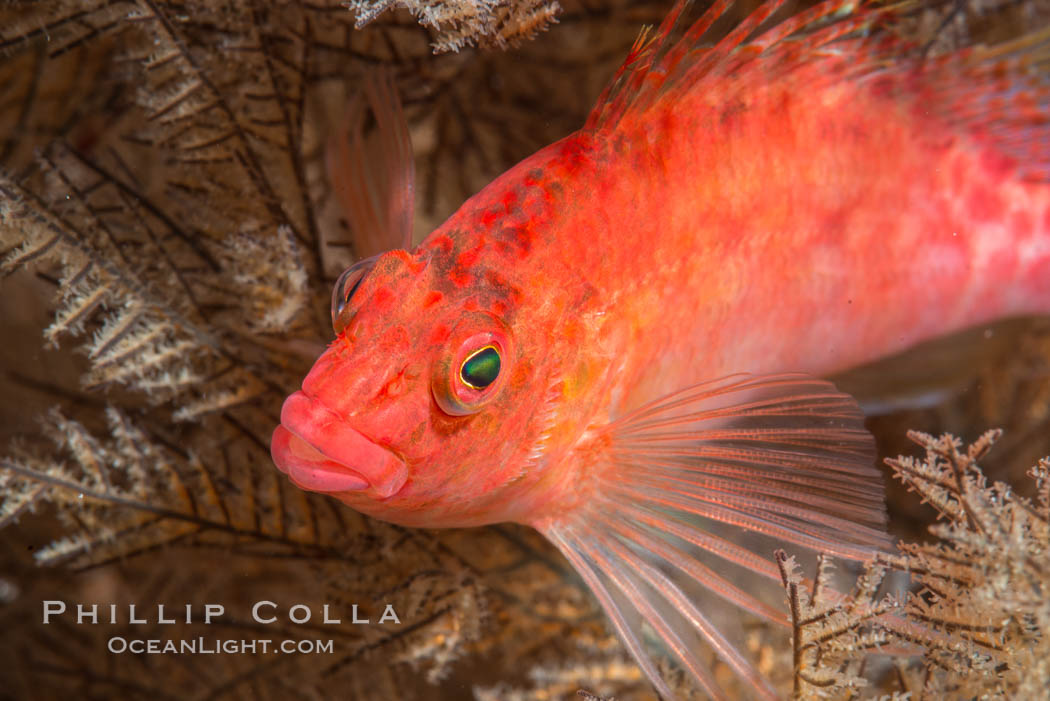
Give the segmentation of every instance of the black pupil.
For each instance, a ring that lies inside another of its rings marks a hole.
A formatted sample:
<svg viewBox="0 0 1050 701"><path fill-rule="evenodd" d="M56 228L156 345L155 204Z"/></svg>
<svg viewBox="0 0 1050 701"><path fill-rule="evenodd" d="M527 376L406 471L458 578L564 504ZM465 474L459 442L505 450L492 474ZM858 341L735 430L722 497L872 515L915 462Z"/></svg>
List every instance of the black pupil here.
<svg viewBox="0 0 1050 701"><path fill-rule="evenodd" d="M496 348L488 346L470 356L463 364L461 370L461 376L464 382L475 389L484 389L493 383L498 377L501 365L500 356Z"/></svg>

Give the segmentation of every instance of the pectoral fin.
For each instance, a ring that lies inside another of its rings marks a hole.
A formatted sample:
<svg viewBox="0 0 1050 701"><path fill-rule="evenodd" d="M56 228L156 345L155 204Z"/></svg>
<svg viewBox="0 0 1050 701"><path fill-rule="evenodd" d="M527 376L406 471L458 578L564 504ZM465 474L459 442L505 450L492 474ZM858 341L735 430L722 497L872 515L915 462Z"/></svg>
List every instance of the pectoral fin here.
<svg viewBox="0 0 1050 701"><path fill-rule="evenodd" d="M696 602L716 597L767 620L786 624L786 610L751 593L755 579L780 581L772 556L775 547L793 545L863 561L892 544L885 532L882 477L874 465L874 444L855 402L828 382L801 375L754 376L738 375L684 389L610 423L601 438L603 467L593 499L570 515L538 525L574 565L594 591L622 639L661 694L673 699L673 689L661 675L650 651L652 644L682 667L709 696L725 698L705 660L711 650L761 697L774 698L778 695L720 627L721 607L703 607Z"/></svg>

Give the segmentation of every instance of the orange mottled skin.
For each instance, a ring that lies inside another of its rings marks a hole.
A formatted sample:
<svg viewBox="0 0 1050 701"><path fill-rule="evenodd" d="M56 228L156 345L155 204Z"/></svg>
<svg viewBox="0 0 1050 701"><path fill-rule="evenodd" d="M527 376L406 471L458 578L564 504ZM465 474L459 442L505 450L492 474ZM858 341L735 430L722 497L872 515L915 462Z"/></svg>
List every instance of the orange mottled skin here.
<svg viewBox="0 0 1050 701"><path fill-rule="evenodd" d="M645 113L628 112L614 128L578 132L525 159L475 196L413 251L384 254L350 301L355 315L304 382L304 390L346 419L354 428L405 460L410 478L402 489L387 499L352 490L335 495L357 510L403 525L438 527L513 521L541 525L589 495L604 425L626 410L691 384L737 372L797 371L825 375L905 348L924 339L1006 315L1050 312L1050 188L1020 180L1015 164L965 128L952 128L894 79L836 80L849 61L828 56L767 80L760 63L701 90L670 91ZM483 311L502 321L514 339L514 355L503 360L509 379L497 397L472 416L447 416L436 405L430 388L433 365L460 318Z"/></svg>

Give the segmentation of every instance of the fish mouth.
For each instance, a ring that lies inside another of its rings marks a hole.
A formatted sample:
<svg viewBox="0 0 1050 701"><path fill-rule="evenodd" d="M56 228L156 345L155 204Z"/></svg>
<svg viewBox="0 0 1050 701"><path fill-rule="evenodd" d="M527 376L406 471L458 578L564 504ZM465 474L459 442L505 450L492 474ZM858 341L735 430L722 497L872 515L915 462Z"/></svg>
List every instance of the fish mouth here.
<svg viewBox="0 0 1050 701"><path fill-rule="evenodd" d="M281 410L281 424L275 429L271 441L271 455L276 466L301 488L322 493L355 492L370 490L379 498L387 498L397 493L407 481L408 471L404 461L389 450L375 443L353 428L341 416L299 390L287 398Z"/></svg>

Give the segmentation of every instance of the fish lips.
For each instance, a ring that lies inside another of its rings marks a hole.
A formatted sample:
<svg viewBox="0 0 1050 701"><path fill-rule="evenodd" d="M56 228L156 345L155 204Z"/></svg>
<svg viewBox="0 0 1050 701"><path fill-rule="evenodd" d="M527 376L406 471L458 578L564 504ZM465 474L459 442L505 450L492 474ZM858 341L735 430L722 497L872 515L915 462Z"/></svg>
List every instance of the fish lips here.
<svg viewBox="0 0 1050 701"><path fill-rule="evenodd" d="M299 390L287 398L281 410L281 424L275 429L271 441L271 455L276 466L301 488L324 493L371 490L379 498L387 498L397 493L407 481L408 471L404 461L389 450L375 443L349 425L343 418L320 402Z"/></svg>

